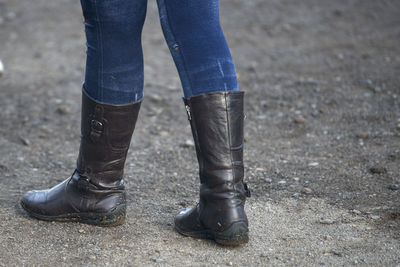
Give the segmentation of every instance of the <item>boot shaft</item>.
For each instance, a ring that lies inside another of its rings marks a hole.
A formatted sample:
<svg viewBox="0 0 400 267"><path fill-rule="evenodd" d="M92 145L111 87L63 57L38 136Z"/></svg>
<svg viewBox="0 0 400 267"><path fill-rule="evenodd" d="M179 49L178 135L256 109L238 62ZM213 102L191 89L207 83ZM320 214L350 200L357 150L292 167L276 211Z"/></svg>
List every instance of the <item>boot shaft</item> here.
<svg viewBox="0 0 400 267"><path fill-rule="evenodd" d="M97 186L107 188L123 186L123 171L126 157L139 112L141 102L137 102L124 105L112 105L98 102L88 96L83 90L82 97L81 142L79 154L77 162L77 170L81 177L85 177Z"/></svg>
<svg viewBox="0 0 400 267"><path fill-rule="evenodd" d="M244 121L243 100L244 92L238 91L230 91L226 92L216 92L195 96L184 100L185 105L188 115L196 148L196 152L199 164L199 168L201 183L212 187L224 183L237 183L243 180L244 173L243 158L243 125Z"/></svg>

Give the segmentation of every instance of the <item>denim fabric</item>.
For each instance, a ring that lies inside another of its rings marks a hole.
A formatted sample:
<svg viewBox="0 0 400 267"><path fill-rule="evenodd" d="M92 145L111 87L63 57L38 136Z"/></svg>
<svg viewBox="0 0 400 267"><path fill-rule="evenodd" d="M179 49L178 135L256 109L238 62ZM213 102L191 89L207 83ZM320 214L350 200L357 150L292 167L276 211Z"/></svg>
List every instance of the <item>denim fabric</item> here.
<svg viewBox="0 0 400 267"><path fill-rule="evenodd" d="M82 7L85 20L85 28L87 43L87 58L84 88L88 95L101 102L112 104L124 104L139 101L143 96L143 56L141 42L141 36L147 8L147 0L81 0ZM185 97L214 91L233 90L238 90L238 86L234 64L226 41L219 22L219 0L157 0L162 28L164 35L180 76Z"/></svg>

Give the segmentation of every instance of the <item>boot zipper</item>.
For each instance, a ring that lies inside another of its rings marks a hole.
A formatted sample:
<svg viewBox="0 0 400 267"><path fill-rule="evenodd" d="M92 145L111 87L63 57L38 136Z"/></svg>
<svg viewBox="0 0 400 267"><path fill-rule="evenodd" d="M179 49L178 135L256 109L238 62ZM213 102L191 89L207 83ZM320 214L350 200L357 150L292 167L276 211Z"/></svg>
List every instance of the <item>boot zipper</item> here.
<svg viewBox="0 0 400 267"><path fill-rule="evenodd" d="M187 113L189 122L192 118L191 117L190 105L189 107L189 105L185 105L185 106Z"/></svg>

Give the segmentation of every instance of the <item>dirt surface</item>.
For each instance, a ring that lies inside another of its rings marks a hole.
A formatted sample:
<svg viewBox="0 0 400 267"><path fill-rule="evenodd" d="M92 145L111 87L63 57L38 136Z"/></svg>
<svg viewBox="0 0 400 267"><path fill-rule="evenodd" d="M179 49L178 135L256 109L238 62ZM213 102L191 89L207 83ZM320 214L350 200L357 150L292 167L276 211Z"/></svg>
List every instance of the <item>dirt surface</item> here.
<svg viewBox="0 0 400 267"><path fill-rule="evenodd" d="M21 210L18 202L25 190L46 188L60 182L70 175L74 169L79 145L80 101L85 59L85 42L79 1L46 1L0 0L0 56L5 68L0 84L0 265L139 265L194 265L245 266L268 265L357 265L396 266L400 264L400 89L400 2L396 0L302 0L221 0L222 24L234 56L242 90L246 92L245 160L247 180L253 193L246 206L250 222L251 239L248 244L237 248L223 248L212 242L182 237L173 230L173 216L180 207L194 205L198 196L197 164L189 126L181 97L180 82L161 33L155 1L150 1L143 37L145 58L145 96L126 166L126 177L129 203L126 223L121 227L103 228L74 223L50 223L32 219Z"/></svg>

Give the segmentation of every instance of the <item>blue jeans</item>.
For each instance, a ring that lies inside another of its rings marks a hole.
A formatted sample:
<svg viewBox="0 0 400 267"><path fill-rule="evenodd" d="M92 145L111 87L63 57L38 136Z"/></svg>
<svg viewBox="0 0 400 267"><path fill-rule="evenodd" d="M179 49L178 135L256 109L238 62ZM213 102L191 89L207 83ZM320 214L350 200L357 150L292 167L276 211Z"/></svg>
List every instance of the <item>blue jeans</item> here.
<svg viewBox="0 0 400 267"><path fill-rule="evenodd" d="M87 43L87 57L84 88L88 95L98 101L111 104L124 104L139 101L143 96L144 73L141 39L142 30L146 15L147 0L81 0L82 7L85 20L85 28ZM185 97L215 91L238 90L237 78L233 61L219 21L219 0L157 0L163 33L179 73Z"/></svg>

